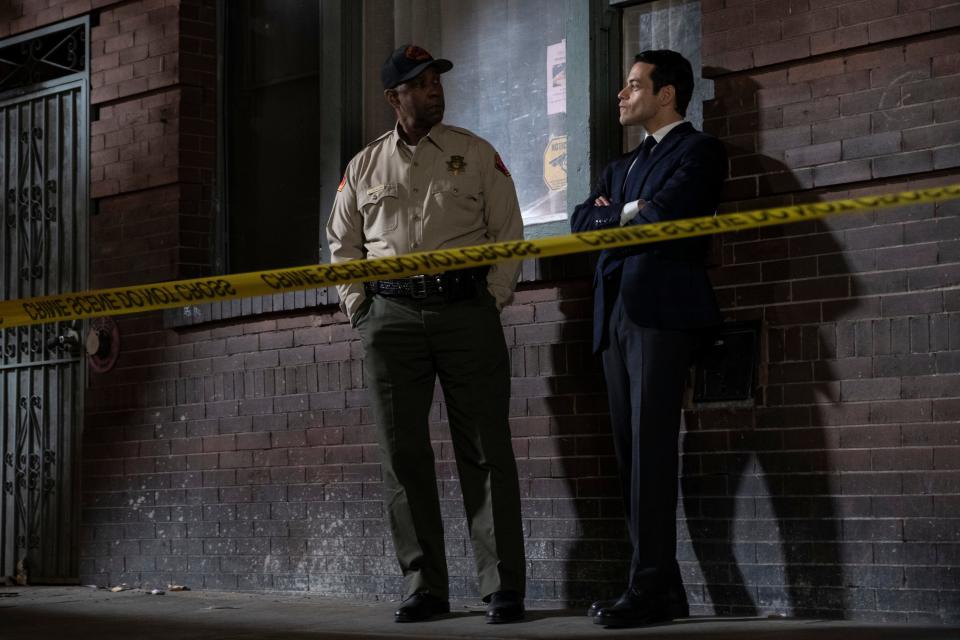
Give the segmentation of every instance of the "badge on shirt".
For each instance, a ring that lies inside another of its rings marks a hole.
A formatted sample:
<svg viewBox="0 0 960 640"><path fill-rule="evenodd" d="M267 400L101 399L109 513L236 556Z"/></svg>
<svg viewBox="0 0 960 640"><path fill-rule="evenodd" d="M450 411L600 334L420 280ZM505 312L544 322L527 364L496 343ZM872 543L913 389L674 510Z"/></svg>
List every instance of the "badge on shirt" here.
<svg viewBox="0 0 960 640"><path fill-rule="evenodd" d="M463 156L456 155L452 155L446 164L449 173L453 175L458 175L465 172L466 164Z"/></svg>
<svg viewBox="0 0 960 640"><path fill-rule="evenodd" d="M498 153L495 156L495 167L508 178L512 176L504 163Z"/></svg>

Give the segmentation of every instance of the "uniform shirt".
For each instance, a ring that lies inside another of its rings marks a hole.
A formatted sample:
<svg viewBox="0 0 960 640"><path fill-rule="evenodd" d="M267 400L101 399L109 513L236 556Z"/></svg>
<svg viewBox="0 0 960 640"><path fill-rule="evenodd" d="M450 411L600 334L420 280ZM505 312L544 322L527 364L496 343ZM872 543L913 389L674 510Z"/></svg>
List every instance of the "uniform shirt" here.
<svg viewBox="0 0 960 640"><path fill-rule="evenodd" d="M465 129L438 124L413 147L403 143L396 128L369 144L350 161L337 195L326 229L333 263L364 258L391 257L408 253L522 239L522 220L513 181L493 147L486 141ZM492 265L487 277L488 288L501 308L510 300L521 262L511 261ZM343 311L351 318L365 298L362 282L337 286Z"/></svg>

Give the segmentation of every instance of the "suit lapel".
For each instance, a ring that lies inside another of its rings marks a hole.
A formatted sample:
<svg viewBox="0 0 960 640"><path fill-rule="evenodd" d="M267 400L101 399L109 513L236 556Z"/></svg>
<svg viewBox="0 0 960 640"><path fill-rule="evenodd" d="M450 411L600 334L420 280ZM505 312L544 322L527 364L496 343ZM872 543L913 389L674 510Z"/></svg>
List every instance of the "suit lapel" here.
<svg viewBox="0 0 960 640"><path fill-rule="evenodd" d="M627 185L628 189L625 193L624 202L637 200L647 177L659 158L666 156L682 139L694 129L689 122L684 122L668 132L664 139L655 146L645 162L635 170L636 178L631 177Z"/></svg>
<svg viewBox="0 0 960 640"><path fill-rule="evenodd" d="M639 146L628 155L620 160L619 165L614 173L611 189L609 196L611 200L622 200L621 195L625 193L624 182L626 180L630 167L639 154L640 148Z"/></svg>

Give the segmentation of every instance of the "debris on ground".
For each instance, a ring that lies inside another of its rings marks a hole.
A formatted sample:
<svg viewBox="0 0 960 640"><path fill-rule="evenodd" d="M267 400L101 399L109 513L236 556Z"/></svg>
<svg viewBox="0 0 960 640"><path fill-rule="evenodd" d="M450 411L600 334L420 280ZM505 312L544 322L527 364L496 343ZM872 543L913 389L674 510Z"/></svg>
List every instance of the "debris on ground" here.
<svg viewBox="0 0 960 640"><path fill-rule="evenodd" d="M165 595L165 591L158 589L155 588L146 592L150 595Z"/></svg>
<svg viewBox="0 0 960 640"><path fill-rule="evenodd" d="M167 590L171 592L175 592L188 591L191 589L186 586L174 584L168 584Z"/></svg>
<svg viewBox="0 0 960 640"><path fill-rule="evenodd" d="M110 591L115 593L130 590L130 587L125 583L123 583L123 584L115 586L109 589Z"/></svg>

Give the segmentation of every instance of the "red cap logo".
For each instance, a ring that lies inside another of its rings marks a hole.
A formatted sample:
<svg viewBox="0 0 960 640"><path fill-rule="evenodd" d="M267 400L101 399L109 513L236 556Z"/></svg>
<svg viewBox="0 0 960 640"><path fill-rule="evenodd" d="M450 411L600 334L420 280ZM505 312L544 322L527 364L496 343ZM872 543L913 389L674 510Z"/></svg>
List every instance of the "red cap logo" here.
<svg viewBox="0 0 960 640"><path fill-rule="evenodd" d="M408 46L404 52L405 58L415 61L427 61L432 59L431 54L422 48L417 46Z"/></svg>

